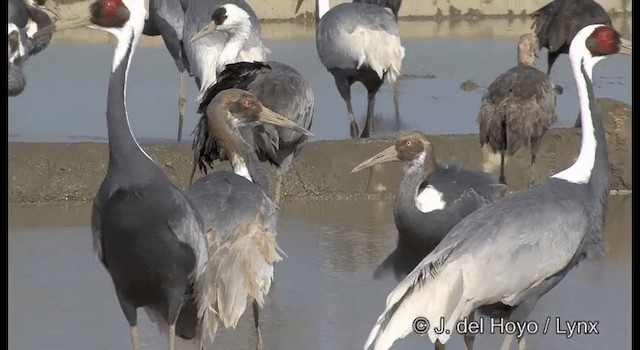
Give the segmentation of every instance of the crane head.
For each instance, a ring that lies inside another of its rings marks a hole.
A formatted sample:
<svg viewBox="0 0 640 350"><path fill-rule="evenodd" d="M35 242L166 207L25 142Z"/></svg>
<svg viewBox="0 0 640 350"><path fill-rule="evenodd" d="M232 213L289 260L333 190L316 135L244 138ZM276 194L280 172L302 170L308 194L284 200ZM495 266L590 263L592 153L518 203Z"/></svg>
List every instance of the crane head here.
<svg viewBox="0 0 640 350"><path fill-rule="evenodd" d="M364 161L355 167L351 172L354 173L364 169L375 165L393 161L412 162L423 162L428 159L432 159L434 155L433 145L423 132L415 131L402 133L395 138L393 145Z"/></svg>
<svg viewBox="0 0 640 350"><path fill-rule="evenodd" d="M621 35L613 28L609 26L601 24L587 25L577 33L571 43L569 54L572 61L578 62L583 59L588 61L592 67L598 61L610 55L617 54L632 54L632 45L630 41L621 37Z"/></svg>
<svg viewBox="0 0 640 350"><path fill-rule="evenodd" d="M210 118L223 116L227 118L230 123L239 127L244 126L255 126L259 124L268 124L293 130L301 133L307 136L314 136L311 132L292 121L271 110L263 105L256 96L247 91L238 89L227 89L217 94L207 108L207 116Z"/></svg>
<svg viewBox="0 0 640 350"><path fill-rule="evenodd" d="M226 4L217 8L212 14L210 23L194 35L190 40L192 43L208 35L217 31L224 32L232 30L235 28L241 27L250 28L251 24L249 15L246 11L234 4Z"/></svg>
<svg viewBox="0 0 640 350"><path fill-rule="evenodd" d="M102 30L109 32L117 36L123 29L128 28L141 33L147 13L144 0L97 0L90 5L89 16L90 28Z"/></svg>

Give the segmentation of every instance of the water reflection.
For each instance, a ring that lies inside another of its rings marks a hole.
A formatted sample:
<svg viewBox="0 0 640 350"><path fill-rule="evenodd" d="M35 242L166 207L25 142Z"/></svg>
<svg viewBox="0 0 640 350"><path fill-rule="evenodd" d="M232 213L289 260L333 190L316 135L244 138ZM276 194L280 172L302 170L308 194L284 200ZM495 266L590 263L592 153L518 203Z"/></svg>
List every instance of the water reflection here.
<svg viewBox="0 0 640 350"><path fill-rule="evenodd" d="M278 239L288 258L276 266L276 278L262 317L266 349L344 349L361 348L370 329L383 307L386 296L396 283L392 278L372 280L373 269L395 248L396 233L392 218L390 201L337 201L333 202L287 202L281 210ZM38 349L130 349L128 327L117 302L110 279L93 255L89 228L90 206L48 207L14 207L9 210L8 256L9 288L9 348L17 350ZM604 259L586 261L577 267L552 291L540 301L532 316L534 321L543 322L547 316L560 317L564 320L600 320L599 336L577 336L571 339L556 334L534 335L527 339L527 345L533 348L572 349L631 348L631 278L631 196L609 196L605 232L609 248ZM247 312L234 332L221 331L216 341L216 349L250 349L255 343L251 316ZM160 349L167 344L141 312L141 330L144 349ZM484 333L476 339L476 349L495 349L500 345L501 337ZM425 339L410 335L393 349L431 348ZM450 348L463 348L461 337L451 337Z"/></svg>

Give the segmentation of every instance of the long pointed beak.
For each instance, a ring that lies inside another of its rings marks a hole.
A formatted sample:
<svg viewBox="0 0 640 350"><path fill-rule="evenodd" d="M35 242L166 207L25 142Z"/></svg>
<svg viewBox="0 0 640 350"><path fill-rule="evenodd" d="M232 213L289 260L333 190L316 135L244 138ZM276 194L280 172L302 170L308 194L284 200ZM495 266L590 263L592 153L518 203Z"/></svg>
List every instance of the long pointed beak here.
<svg viewBox="0 0 640 350"><path fill-rule="evenodd" d="M217 27L217 26L214 22L210 22L209 24L200 31L193 36L190 41L192 43L204 37L205 36L215 32Z"/></svg>
<svg viewBox="0 0 640 350"><path fill-rule="evenodd" d="M632 42L629 40L621 37L620 42L621 40L619 53L622 54L626 54L631 55L632 53Z"/></svg>
<svg viewBox="0 0 640 350"><path fill-rule="evenodd" d="M33 36L38 36L55 32L89 26L91 23L90 18L86 16L76 18L60 20L47 26L40 29Z"/></svg>
<svg viewBox="0 0 640 350"><path fill-rule="evenodd" d="M314 136L310 131L306 129L301 127L294 122L267 108L263 106L261 111L258 115L258 121L265 124L269 124L286 128L299 132L307 136Z"/></svg>
<svg viewBox="0 0 640 350"><path fill-rule="evenodd" d="M295 10L295 14L297 14L304 0L298 0L296 6Z"/></svg>
<svg viewBox="0 0 640 350"><path fill-rule="evenodd" d="M364 161L354 168L351 172L354 173L369 167L379 164L392 161L399 161L395 147L396 146L390 146L390 147L382 151L370 158Z"/></svg>

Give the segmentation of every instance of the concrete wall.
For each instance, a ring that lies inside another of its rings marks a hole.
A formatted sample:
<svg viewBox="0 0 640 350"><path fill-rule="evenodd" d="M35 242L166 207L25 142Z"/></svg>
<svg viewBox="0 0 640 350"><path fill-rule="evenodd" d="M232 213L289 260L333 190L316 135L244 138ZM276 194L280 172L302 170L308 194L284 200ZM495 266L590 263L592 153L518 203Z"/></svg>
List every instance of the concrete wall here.
<svg viewBox="0 0 640 350"><path fill-rule="evenodd" d="M546 4L550 0L403 0L399 15L403 17L432 17L438 15L444 16L469 14L495 16L505 16L509 14L529 14ZM301 14L307 13L307 17L313 18L313 13L315 6L314 0L304 0L303 4L298 15L294 13L297 0L247 0L257 14L260 19L270 21L277 20L281 21L292 20ZM85 11L88 5L86 1L49 0L48 5L57 8L62 17L74 16ZM613 14L631 12L632 4L631 0L596 0L609 12ZM330 4L334 6L345 1L339 0L329 0Z"/></svg>

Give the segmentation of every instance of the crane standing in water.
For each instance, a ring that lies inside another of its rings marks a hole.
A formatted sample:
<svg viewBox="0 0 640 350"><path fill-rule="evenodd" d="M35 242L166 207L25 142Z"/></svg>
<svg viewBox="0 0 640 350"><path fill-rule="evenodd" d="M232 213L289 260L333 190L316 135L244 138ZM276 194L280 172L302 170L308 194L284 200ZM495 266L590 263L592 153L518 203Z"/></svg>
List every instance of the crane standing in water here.
<svg viewBox="0 0 640 350"><path fill-rule="evenodd" d="M570 49L570 56L579 97L583 129L580 153L574 165L531 188L510 195L483 206L460 221L439 244L388 296L385 309L376 322L363 349L373 346L375 350L389 349L396 340L404 337L411 332L413 320L422 316L432 324L444 323L443 332L436 333L433 326L426 332L431 341L445 344L458 321L480 307L501 303L511 309L510 320L518 322L526 320L540 298L553 288L580 262L590 253L601 252L603 237L602 231L603 211L610 184L610 171L605 133L595 101L591 78L594 65L607 56L617 53L631 53L631 44L610 27L602 25L591 25L580 30L573 40ZM514 335L505 335L502 350L508 349ZM518 339L519 349L525 349L524 336Z"/></svg>

